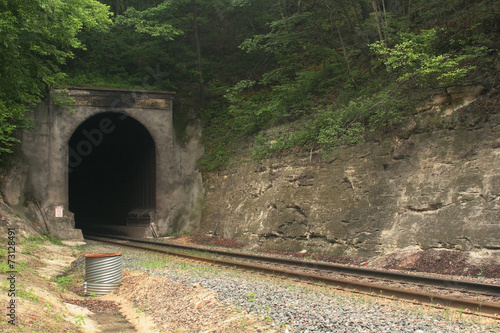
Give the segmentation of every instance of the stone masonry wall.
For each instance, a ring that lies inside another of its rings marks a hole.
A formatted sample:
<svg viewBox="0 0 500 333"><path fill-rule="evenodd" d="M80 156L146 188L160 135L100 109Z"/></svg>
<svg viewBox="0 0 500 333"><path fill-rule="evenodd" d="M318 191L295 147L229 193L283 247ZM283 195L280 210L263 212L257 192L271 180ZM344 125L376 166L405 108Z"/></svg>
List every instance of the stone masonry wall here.
<svg viewBox="0 0 500 333"><path fill-rule="evenodd" d="M69 89L54 92L56 96L65 94L74 99L72 106L76 111L72 113L49 100L36 106L30 115L35 126L33 130L23 132L15 162L0 183L0 191L6 203L24 214L28 214L33 222L43 226L47 222L54 236L64 239L81 238L81 231L75 228L73 213L69 210L68 183L69 140L79 125L91 117L108 112L118 113L125 117L132 117L144 126L155 142L156 155L156 224L160 235L194 229L199 225L203 195L203 189L201 175L197 168L197 163L204 150L200 141L201 129L193 125L185 129L187 138L185 143L181 144L176 140L172 120L172 93L164 92L120 89L67 87ZM63 207L64 216L55 218L54 213L55 207ZM90 146L89 155L100 142L92 144L88 141ZM90 129L101 133L102 128ZM109 126L116 126L110 122Z"/></svg>

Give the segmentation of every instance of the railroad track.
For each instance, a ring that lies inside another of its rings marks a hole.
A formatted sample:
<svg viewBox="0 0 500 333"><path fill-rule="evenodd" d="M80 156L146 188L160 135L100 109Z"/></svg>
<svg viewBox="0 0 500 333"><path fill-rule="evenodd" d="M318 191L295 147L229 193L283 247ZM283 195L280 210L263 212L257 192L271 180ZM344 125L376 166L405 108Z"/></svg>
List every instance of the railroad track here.
<svg viewBox="0 0 500 333"><path fill-rule="evenodd" d="M362 293L385 298L395 298L405 300L415 304L423 304L438 307L447 307L460 309L466 313L475 314L500 319L500 285L463 280L441 278L348 266L336 264L238 252L213 249L202 247L152 241L148 240L115 236L85 235L86 239L139 249L153 251L209 263L263 272L267 274L279 275L314 283L318 282L358 293ZM193 250L203 252L209 256L191 254ZM137 244L146 244L147 246Z"/></svg>

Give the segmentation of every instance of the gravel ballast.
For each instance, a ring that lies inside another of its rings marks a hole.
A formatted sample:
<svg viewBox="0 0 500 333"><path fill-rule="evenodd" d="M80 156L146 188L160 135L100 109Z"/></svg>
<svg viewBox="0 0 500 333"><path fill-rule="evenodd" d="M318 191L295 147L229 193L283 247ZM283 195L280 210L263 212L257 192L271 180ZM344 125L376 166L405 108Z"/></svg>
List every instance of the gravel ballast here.
<svg viewBox="0 0 500 333"><path fill-rule="evenodd" d="M386 303L365 296L359 297L345 293L339 293L326 288L317 287L311 288L291 284L278 279L263 278L251 273L246 273L229 269L217 268L202 264L197 265L163 257L155 253L146 254L142 252L120 248L113 246L93 245L96 243L85 246L84 250L88 253L107 252L122 252L124 269L132 271L142 271L154 276L164 278L183 285L212 290L221 303L244 311L270 323L276 330L284 332L431 332L500 332L499 326L481 324L478 317L470 317L467 321L456 318L461 317L459 313L443 310L441 314L431 314L420 308L409 309L394 302ZM81 266L81 258L73 266ZM161 322L169 319L161 317Z"/></svg>

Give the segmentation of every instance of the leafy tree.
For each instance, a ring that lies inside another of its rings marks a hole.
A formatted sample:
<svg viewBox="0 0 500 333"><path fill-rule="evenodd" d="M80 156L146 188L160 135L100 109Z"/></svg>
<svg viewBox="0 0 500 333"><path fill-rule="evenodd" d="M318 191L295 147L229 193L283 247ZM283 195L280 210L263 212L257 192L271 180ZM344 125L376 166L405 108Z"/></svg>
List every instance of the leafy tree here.
<svg viewBox="0 0 500 333"><path fill-rule="evenodd" d="M273 8L275 14L273 20L269 22L267 33L255 35L245 40L240 47L247 52L260 52L262 56L270 58L271 69L252 80L252 88L248 89L248 81L244 80L233 87L226 96L231 104L229 109L235 116L235 121L244 125L243 129L244 133L253 133L276 123L291 121L311 112L313 100L327 91L333 85L340 84L349 89L356 88L356 81L364 75L359 69L353 69L351 63L363 53L350 35L356 28L362 15L358 15L362 2L332 1L316 0L305 3L290 1L282 1L275 4Z"/></svg>
<svg viewBox="0 0 500 333"><path fill-rule="evenodd" d="M49 2L34 0L0 0L0 156L11 151L10 147L19 140L15 137L16 130L30 125L25 116L27 109L39 102L47 92L49 86L57 84L63 77L60 67L65 61L73 56L73 49L84 48L77 35L83 26L92 27L109 25L109 13L107 7L94 0L54 0Z"/></svg>
<svg viewBox="0 0 500 333"><path fill-rule="evenodd" d="M391 47L386 46L383 41L375 43L371 45L372 50L377 54L383 57L383 61L388 71L396 73L398 81L403 82L409 81L419 86L450 85L464 79L468 73L475 69L477 61L486 56L490 49L483 45L471 44L470 40L464 39L457 41L456 46L450 45L447 50L443 50L438 47L439 43L438 31L436 29L422 30L419 34L411 33L400 33L397 43Z"/></svg>
<svg viewBox="0 0 500 333"><path fill-rule="evenodd" d="M155 6L162 2L158 0L101 0L99 1L109 6L111 11L115 14L115 16L121 15L126 12L128 8L132 7L139 11L146 10Z"/></svg>
<svg viewBox="0 0 500 333"><path fill-rule="evenodd" d="M267 147L271 151L286 150L296 146L320 146L326 149L345 143L358 143L371 131L387 128L410 110L411 87L445 85L486 74L497 56L491 50L498 47L498 1L490 0L471 1L467 0L308 0L101 0L115 11L115 24L107 33L84 29L79 37L90 49L86 52L76 50L77 56L66 69L71 75L69 83L77 84L171 90L178 91L176 109L185 112L193 111L203 122L206 153L203 165L210 170L228 162L231 154L239 148L238 140L257 134L260 147ZM276 124L285 124L294 130L274 140L272 145L266 145L258 132Z"/></svg>
<svg viewBox="0 0 500 333"><path fill-rule="evenodd" d="M169 2L165 2L157 6L143 11L138 11L132 7L128 8L124 15L120 18L119 22L134 26L137 32L147 34L153 37L158 37L169 41L173 40L175 36L182 34L182 31L176 28L168 21L173 19L170 3Z"/></svg>

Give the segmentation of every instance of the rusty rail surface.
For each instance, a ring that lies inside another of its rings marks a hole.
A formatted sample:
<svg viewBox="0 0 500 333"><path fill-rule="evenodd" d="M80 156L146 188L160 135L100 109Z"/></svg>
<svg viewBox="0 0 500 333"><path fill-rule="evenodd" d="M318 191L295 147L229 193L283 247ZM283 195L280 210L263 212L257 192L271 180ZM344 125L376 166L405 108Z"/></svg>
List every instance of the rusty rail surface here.
<svg viewBox="0 0 500 333"><path fill-rule="evenodd" d="M450 289L461 289L469 291L476 291L487 292L500 295L500 285L468 281L441 278L377 270L326 263L320 263L294 259L290 259L272 256L267 256L220 250L208 249L200 247L156 242L141 239L113 236L97 236L85 235L86 239L139 249L152 251L215 264L259 271L295 278L302 280L314 281L336 286L356 292L367 293L375 296L382 297L403 299L416 304L425 304L437 307L446 307L457 308L467 312L500 319L500 303L491 303L483 302L473 299L464 299L443 295L434 294L345 279L328 277L286 269L205 257L127 243L123 243L123 241L142 243L159 246L165 246L188 250L204 251L209 253L225 255L254 260L258 260L324 270L341 272L374 277L438 286ZM122 241L113 241L108 238L118 239Z"/></svg>

